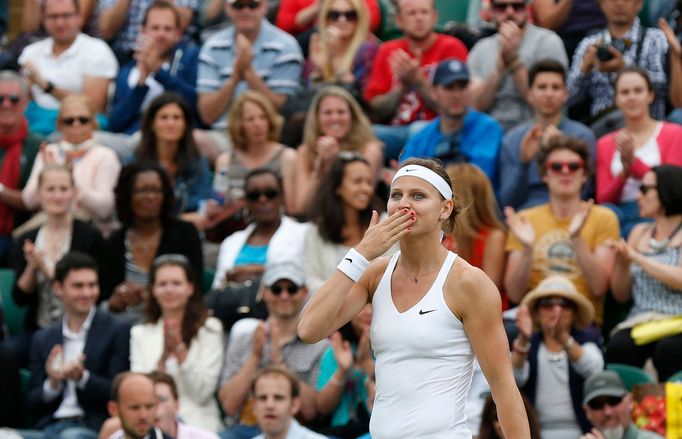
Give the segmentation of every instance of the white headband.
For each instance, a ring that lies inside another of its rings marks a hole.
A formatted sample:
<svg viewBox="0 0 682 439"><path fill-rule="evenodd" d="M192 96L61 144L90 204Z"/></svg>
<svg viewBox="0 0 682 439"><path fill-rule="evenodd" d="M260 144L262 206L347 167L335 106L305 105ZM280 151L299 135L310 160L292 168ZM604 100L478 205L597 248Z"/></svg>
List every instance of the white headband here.
<svg viewBox="0 0 682 439"><path fill-rule="evenodd" d="M391 185L399 178L405 176L410 176L419 178L424 180L436 188L443 197L447 200L452 199L453 194L452 189L443 178L433 171L423 166L413 164L402 167L394 176Z"/></svg>

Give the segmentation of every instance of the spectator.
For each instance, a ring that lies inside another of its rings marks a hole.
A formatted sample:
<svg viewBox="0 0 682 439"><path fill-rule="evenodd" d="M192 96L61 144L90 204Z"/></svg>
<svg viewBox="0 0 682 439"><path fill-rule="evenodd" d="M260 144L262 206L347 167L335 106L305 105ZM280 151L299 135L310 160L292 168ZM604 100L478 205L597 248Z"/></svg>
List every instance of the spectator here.
<svg viewBox="0 0 682 439"><path fill-rule="evenodd" d="M38 329L47 327L63 317L63 304L55 294L53 283L56 263L69 251L81 251L97 259L101 256L102 238L97 229L73 217L71 206L76 192L71 173L66 167L59 165L49 165L42 170L37 178L38 182L37 195L45 219L43 224L23 233L16 239L13 249L13 262L16 282L12 294L15 303L21 306L28 305L24 328L26 332L9 340L14 348L20 366L25 367L28 363L31 335Z"/></svg>
<svg viewBox="0 0 682 439"><path fill-rule="evenodd" d="M235 99L228 114L228 131L234 148L229 152L223 153L217 158L215 167L218 172L226 168L229 180L228 202L240 202L244 199L245 177L251 171L258 168L268 168L282 176L286 211L292 212L295 180L295 170L297 156L295 150L286 147L278 142L283 122L282 118L277 112L273 104L262 94L254 90L247 90Z"/></svg>
<svg viewBox="0 0 682 439"><path fill-rule="evenodd" d="M652 83L654 95L650 110L653 117L659 120L665 117L665 100L667 92L667 79L664 67L668 44L665 36L661 30L643 27L637 15L642 7L643 0L634 0L623 2L616 0L597 0L607 20L606 29L598 33L585 37L578 46L574 55L568 77L569 105L573 105L587 97L591 98L590 115L593 120L601 120L602 124L593 124L593 128L598 136L608 131L604 126L615 128L622 126L622 118L608 114L614 110L614 89L612 85L617 72L627 66L640 67L646 71ZM613 119L612 124L604 117L608 115Z"/></svg>
<svg viewBox="0 0 682 439"><path fill-rule="evenodd" d="M38 177L46 165L59 164L73 170L73 179L75 183L74 212L78 218L95 223L103 233L108 235L115 225L114 190L121 166L116 154L110 149L97 143L93 136L98 125L95 112L89 98L83 95L68 95L61 101L57 120L57 128L62 132L62 140L46 146L37 156L29 179L21 194L24 205L30 210L34 210L40 205L37 192L38 184Z"/></svg>
<svg viewBox="0 0 682 439"><path fill-rule="evenodd" d="M573 138L552 137L541 149L537 159L538 168L548 188L549 202L517 213L510 206L504 209L510 231L506 248L509 253L504 282L506 291L512 303L519 303L528 290L535 288L542 279L554 274L562 274L574 283L579 293L588 298L595 309L595 318L598 325L602 324L604 296L608 288L615 255L606 243L610 239L617 239L619 232L617 219L614 213L603 206L595 206L592 201L586 202L580 200L580 191L592 172L587 143Z"/></svg>
<svg viewBox="0 0 682 439"><path fill-rule="evenodd" d="M182 96L175 93L168 92L160 95L152 100L144 114L141 129L141 139L135 155L135 162L156 162L162 166L172 181L175 197L175 211L187 220L194 220L197 216L189 214L197 211L200 202L209 198L211 189L209 164L207 159L199 154L193 134L193 121L192 110Z"/></svg>
<svg viewBox="0 0 682 439"><path fill-rule="evenodd" d="M642 221L638 213L637 198L642 177L654 166L668 163L682 166L682 127L674 123L662 122L652 119L649 113L649 107L654 99L654 90L645 70L638 67L626 67L619 72L614 83L616 105L623 113L625 126L600 138L597 144L597 203L608 203L618 216L621 226L622 236L626 236L635 224Z"/></svg>
<svg viewBox="0 0 682 439"><path fill-rule="evenodd" d="M331 5L331 2L325 2L318 0L282 0L277 13L276 24L279 28L290 34L294 35L300 41L306 41L305 36L310 37L311 31L316 25L319 27L323 16L319 13L324 9L323 4ZM363 11L367 25L367 29L373 32L379 29L381 14L379 4L377 0L363 0L357 3ZM343 0L344 3L338 2L339 10L344 12L351 8L341 9L341 6L346 6L350 4L350 0ZM358 19L358 14L354 15L343 15L348 22L352 22ZM335 15L335 20L338 21L342 15Z"/></svg>
<svg viewBox="0 0 682 439"><path fill-rule="evenodd" d="M106 312L97 310L95 304L99 295L97 265L93 258L78 252L72 252L64 256L56 265L54 279L55 294L62 300L64 308L64 319L41 330L34 335L31 345L31 378L28 395L28 406L36 420L35 426L42 431L27 432L22 435L27 438L53 438L64 439L73 437L88 438L97 438L97 432L106 417L107 396L114 376L129 368L129 328Z"/></svg>
<svg viewBox="0 0 682 439"><path fill-rule="evenodd" d="M26 185L38 151L42 138L29 130L27 121L24 115L29 99L29 91L28 86L22 77L11 71L3 70L0 74L0 150L2 154L0 161L0 266L7 266L12 241L11 232L26 218L21 214L25 209L21 197L21 191Z"/></svg>
<svg viewBox="0 0 682 439"><path fill-rule="evenodd" d="M543 27L556 32L563 42L569 59L571 59L580 41L587 35L604 27L605 23L605 18L596 0L532 0L532 4L536 17L536 24Z"/></svg>
<svg viewBox="0 0 682 439"><path fill-rule="evenodd" d="M473 106L480 111L486 111L499 122L505 131L532 117L532 111L528 101L528 68L540 59L553 59L568 68L568 61L562 40L553 32L536 26L528 22L528 8L525 0L492 0L491 4L497 33L481 40L472 48L468 63L472 78L471 93L474 98Z"/></svg>
<svg viewBox="0 0 682 439"><path fill-rule="evenodd" d="M652 358L660 380L665 382L671 376L682 369L682 359L676 353L682 349L682 334L669 336L643 344L634 343L631 332L632 327L640 323L665 319L674 316L682 315L682 270L680 257L682 240L682 167L670 165L659 165L644 174L637 199L641 217L654 219L653 224L639 224L632 229L627 242L621 241L614 244L617 256L611 286L614 297L621 302L632 300L633 305L625 321L620 324L607 345L606 356L607 361L643 367L646 360Z"/></svg>
<svg viewBox="0 0 682 439"><path fill-rule="evenodd" d="M112 385L111 398L107 405L109 414L120 419L121 430L113 434L109 439L145 438L150 439L171 439L171 437L164 433L154 425L158 402L155 396L154 382L146 375L133 372L125 372L116 376Z"/></svg>
<svg viewBox="0 0 682 439"><path fill-rule="evenodd" d="M117 57L122 65L129 63L139 41L140 32L144 25L145 12L155 0L99 0L99 30L104 40L111 41ZM197 0L172 0L176 5L180 16L179 29L181 33L187 28L198 6Z"/></svg>
<svg viewBox="0 0 682 439"><path fill-rule="evenodd" d="M252 437L260 431L256 425L248 425L248 420L252 418L250 406L247 402L249 389L253 375L258 368L271 364L282 364L297 374L301 380L299 420L311 421L316 416L315 399L315 386L318 381L319 368L321 357L329 342L323 341L311 345L304 342L297 336L296 329L307 293L303 268L300 264L293 262L278 262L269 264L263 276L263 299L268 307L269 317L265 322L260 322L254 332L241 334L231 339L225 354L225 362L218 396L227 416L228 431L221 435L222 439Z"/></svg>
<svg viewBox="0 0 682 439"><path fill-rule="evenodd" d="M339 154L316 189L307 215L311 223L305 233L304 265L306 273L306 284L311 293L315 292L328 278L336 272L336 267L350 248L358 244L369 226L373 210L380 212L385 209L376 201L373 175L368 161L361 155L347 150Z"/></svg>
<svg viewBox="0 0 682 439"><path fill-rule="evenodd" d="M142 115L153 99L165 91L171 91L182 95L194 114L196 110L196 85L199 49L191 43L182 41L181 13L171 0L154 0L144 13L144 17L142 21L140 42L136 48L136 59L123 66L116 79L116 86L110 118L110 131L132 134L139 129Z"/></svg>
<svg viewBox="0 0 682 439"><path fill-rule="evenodd" d="M0 388L4 389L0 397L0 427L17 427L20 423L22 411L20 405L16 403L21 399L21 394L19 368L14 352L3 344L6 339L4 314L2 309L0 309Z"/></svg>
<svg viewBox="0 0 682 439"><path fill-rule="evenodd" d="M29 34L33 37L44 36L44 29L41 28L41 14L35 12L40 10L41 0L24 0L21 16L21 32ZM98 25L98 0L78 0L79 4L79 14L83 24L82 29L83 33L98 38L100 37Z"/></svg>
<svg viewBox="0 0 682 439"><path fill-rule="evenodd" d="M545 279L533 290L525 296L517 315L518 337L513 341L512 360L516 382L537 410L543 439L561 439L577 437L589 431L590 425L581 409L583 381L604 368L604 362L600 348L597 344L599 333L594 327L589 328L594 316L594 309L588 299L577 291L574 284L564 276L554 275Z"/></svg>
<svg viewBox="0 0 682 439"><path fill-rule="evenodd" d="M359 314L329 337L331 346L323 354L320 365L320 375L317 382L316 403L317 409L321 415L331 414L331 426L322 430L322 432L333 437L356 437L369 431L369 409L366 405L367 395L365 380L374 375L375 365L370 343L370 327L372 316L372 305L367 303Z"/></svg>
<svg viewBox="0 0 682 439"><path fill-rule="evenodd" d="M177 387L175 381L172 376L164 372L154 371L149 376L154 381L154 385L157 402L156 418L156 422L160 429L166 434L176 439L219 439L216 434L204 429L189 425L179 419L179 408L180 406Z"/></svg>
<svg viewBox="0 0 682 439"><path fill-rule="evenodd" d="M277 439L281 438L304 439L323 439L327 437L316 433L300 425L295 418L301 407L301 384L298 377L287 368L280 366L268 366L258 371L252 385L252 391L254 399L254 412L260 429L262 433L254 437L254 439Z"/></svg>
<svg viewBox="0 0 682 439"><path fill-rule="evenodd" d="M536 165L536 158L541 147L550 137L560 134L577 138L587 143L591 158L595 158L595 140L594 135L589 128L578 122L572 120L564 115L564 107L568 98L566 86L566 69L557 60L545 59L534 63L528 71L528 101L533 111L533 118L515 127L505 135L500 154L499 167L500 171L499 188L499 201L502 206L510 206L517 210L530 208L547 202L549 198L547 188ZM587 200L594 189L591 178L583 189L583 198Z"/></svg>
<svg viewBox="0 0 682 439"><path fill-rule="evenodd" d="M226 113L232 99L247 89L257 90L265 95L278 109L282 107L288 96L295 93L301 76L303 59L300 48L294 38L267 22L264 17L267 10L267 2L263 0L226 0L226 11L232 23L230 27L215 34L206 41L201 50L199 61L198 84L198 110L203 122L217 130L224 130L227 125Z"/></svg>
<svg viewBox="0 0 682 439"><path fill-rule="evenodd" d="M432 89L439 116L420 131L410 137L400 157L401 161L414 157L439 159L444 165L461 162L468 162L474 164L484 171L491 181L495 181L497 175L498 155L503 133L497 121L488 115L469 108L470 101L469 72L465 64L457 60L452 59L442 61L437 65L432 82Z"/></svg>
<svg viewBox="0 0 682 439"><path fill-rule="evenodd" d="M632 396L626 389L618 373L608 370L604 370L590 377L584 384L584 391L583 408L586 416L594 427L579 439L602 439L606 438L621 439L663 439L658 434L648 431L641 430L632 422Z"/></svg>
<svg viewBox="0 0 682 439"><path fill-rule="evenodd" d="M682 46L677 36L670 26L662 17L659 21L659 28L663 31L669 46L669 59L670 73L669 87L670 85L669 99L673 107L677 109L669 115L669 120L682 125Z"/></svg>
<svg viewBox="0 0 682 439"><path fill-rule="evenodd" d="M432 96L432 88L428 79L439 61L448 58L456 58L465 62L467 55L467 50L463 43L455 38L435 33L438 16L433 0L396 0L396 24L402 30L404 37L384 43L380 48L375 58L364 96L378 122L391 125L374 125L374 132L385 147L384 156L386 160L397 159L409 137L421 129L427 120L433 119L436 115L436 104Z"/></svg>
<svg viewBox="0 0 682 439"><path fill-rule="evenodd" d="M95 111L102 114L106 109L108 89L118 70L118 64L111 50L104 41L86 35L80 32L82 22L79 12L79 0L46 0L41 3L41 13L44 25L49 37L28 46L24 49L18 61L31 84L32 100L27 110L27 116L32 130L47 135L54 131L60 101L69 94L82 94L88 96ZM100 123L106 129L106 119L102 117Z"/></svg>
<svg viewBox="0 0 682 439"><path fill-rule="evenodd" d="M506 439L501 429L497 415L497 409L494 400L490 394L485 399L483 410L481 417L480 430L479 428L477 439ZM522 393L522 398L524 405L525 411L528 417L530 432L530 439L541 439L540 424L534 407Z"/></svg>
<svg viewBox="0 0 682 439"><path fill-rule="evenodd" d="M177 383L180 406L179 416L190 425L216 431L221 429L219 411L213 396L217 387L224 348L224 334L219 320L209 316L206 308L191 265L185 256L177 254L167 254L155 258L150 275L150 294L147 299L145 308L146 322L134 326L131 331L131 370L148 373L157 370L169 373Z"/></svg>
<svg viewBox="0 0 682 439"><path fill-rule="evenodd" d="M284 197L281 180L275 172L265 168L259 168L250 172L245 179L246 207L251 214L251 223L246 229L232 234L221 245L212 289L222 289L230 282L242 282L253 280L262 275L266 264L281 260L302 260L304 235L307 226L299 223L284 215L282 207Z"/></svg>
<svg viewBox="0 0 682 439"><path fill-rule="evenodd" d="M335 86L328 86L318 92L309 109L306 118L302 145L298 149L299 158L296 173L296 188L294 213L306 212L315 189L328 171L331 164L340 151L355 151L366 157L371 167L374 180L378 180L383 161L381 145L372 132L370 123L355 99L345 89Z"/></svg>
<svg viewBox="0 0 682 439"><path fill-rule="evenodd" d="M191 261L196 279L202 279L203 271L203 258L200 238L197 230L192 224L176 219L174 212L174 202L173 191L168 175L159 165L151 163L141 163L124 166L115 190L117 211L122 228L113 233L105 242L104 252L107 256L108 268L102 274L102 283L104 294L104 299L108 299L109 310L116 313L126 312L125 316L130 320L137 322L141 315L141 304L146 291L153 260L158 256L171 253L180 253Z"/></svg>
<svg viewBox="0 0 682 439"><path fill-rule="evenodd" d="M473 165L462 163L458 163L445 168L457 192L458 198L461 205L466 207L458 219L458 225L453 233L446 235L443 244L450 250L456 253L472 265L482 269L502 292L502 288L506 257L504 249L506 240L506 232L504 224L498 219L498 212L491 183L481 169ZM504 293L502 299L504 309L509 307L508 299Z"/></svg>

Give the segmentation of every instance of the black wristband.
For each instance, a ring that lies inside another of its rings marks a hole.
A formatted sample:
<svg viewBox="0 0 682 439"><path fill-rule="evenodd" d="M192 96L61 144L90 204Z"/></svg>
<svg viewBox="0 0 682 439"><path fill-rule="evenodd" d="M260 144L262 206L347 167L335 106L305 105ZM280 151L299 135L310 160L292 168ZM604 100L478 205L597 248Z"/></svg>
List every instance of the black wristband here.
<svg viewBox="0 0 682 439"><path fill-rule="evenodd" d="M47 81L46 87L42 90L46 93L51 94L54 89L55 88L53 83L51 81Z"/></svg>

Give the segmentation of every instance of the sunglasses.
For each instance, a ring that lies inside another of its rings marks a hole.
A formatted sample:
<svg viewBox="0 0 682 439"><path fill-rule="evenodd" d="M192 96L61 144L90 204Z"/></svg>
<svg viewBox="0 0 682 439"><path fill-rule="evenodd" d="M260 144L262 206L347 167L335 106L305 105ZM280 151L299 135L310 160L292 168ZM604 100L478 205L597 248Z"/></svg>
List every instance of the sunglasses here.
<svg viewBox="0 0 682 439"><path fill-rule="evenodd" d="M269 200L273 200L279 195L279 191L272 189L266 189L268 190L261 191L255 190L246 192L245 196L247 200L252 201L257 201L262 197L260 196L265 196Z"/></svg>
<svg viewBox="0 0 682 439"><path fill-rule="evenodd" d="M603 397L598 397L591 400L587 403L590 408L594 410L600 410L604 408L604 406L608 404L611 408L617 406L622 402L623 398L622 396L618 397L619 396L605 396Z"/></svg>
<svg viewBox="0 0 682 439"><path fill-rule="evenodd" d="M639 191L643 194L641 195L646 195L648 191L653 189L657 189L657 185L654 185L642 183L639 187Z"/></svg>
<svg viewBox="0 0 682 439"><path fill-rule="evenodd" d="M252 10L256 10L260 6L260 2L258 1L250 1L248 2L236 2L232 4L232 7L237 10L241 10L245 8L251 9Z"/></svg>
<svg viewBox="0 0 682 439"><path fill-rule="evenodd" d="M77 121L82 125L88 124L92 120L90 117L86 116L81 116L77 117L68 117L61 119L61 123L62 123L68 126L73 126L76 122Z"/></svg>
<svg viewBox="0 0 682 439"><path fill-rule="evenodd" d="M549 162L546 164L546 168L551 171L556 173L563 172L574 173L584 167L584 164L582 160L578 161L570 161L566 162L556 161Z"/></svg>
<svg viewBox="0 0 682 439"><path fill-rule="evenodd" d="M507 8L511 6L513 8L514 12L519 12L525 9L526 7L525 3L494 3L492 6L495 11L499 12L503 12L507 10Z"/></svg>
<svg viewBox="0 0 682 439"><path fill-rule="evenodd" d="M6 99L13 105L17 104L20 100L20 96L16 95L0 95L0 105L2 105Z"/></svg>
<svg viewBox="0 0 682 439"><path fill-rule="evenodd" d="M551 309L555 307L555 306L559 306L564 309L571 309L575 306L570 300L563 298L550 297L546 297L538 300L538 307L546 309Z"/></svg>
<svg viewBox="0 0 682 439"><path fill-rule="evenodd" d="M357 12L353 10L344 11L336 10L330 10L327 15L328 20L334 22L340 20L341 16L345 17L346 21L353 22L357 20L358 16Z"/></svg>
<svg viewBox="0 0 682 439"><path fill-rule="evenodd" d="M157 187L144 187L140 188L135 188L132 190L132 194L136 196L153 195L159 195L163 194L163 188Z"/></svg>
<svg viewBox="0 0 682 439"><path fill-rule="evenodd" d="M275 286L270 287L271 292L276 296L280 296L282 292L286 290L289 295L292 296L296 294L297 294L300 289L300 287L296 285L289 285L288 287L284 287L277 285L273 285Z"/></svg>

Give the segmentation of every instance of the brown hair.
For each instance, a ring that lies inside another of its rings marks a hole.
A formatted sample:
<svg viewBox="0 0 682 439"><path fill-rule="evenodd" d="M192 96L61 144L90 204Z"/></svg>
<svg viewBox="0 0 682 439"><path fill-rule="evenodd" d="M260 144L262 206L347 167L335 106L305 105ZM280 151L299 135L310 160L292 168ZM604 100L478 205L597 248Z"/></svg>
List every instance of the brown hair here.
<svg viewBox="0 0 682 439"><path fill-rule="evenodd" d="M172 376L160 370L156 370L146 375L156 384L164 384L168 385L175 400L178 400L179 396L178 395L177 386Z"/></svg>
<svg viewBox="0 0 682 439"><path fill-rule="evenodd" d="M492 186L486 174L476 166L465 163L459 163L448 166L447 172L451 179L453 186L457 188L457 195L462 207L457 223L458 227L453 233L459 253L466 259L470 258L474 250L473 245L480 232L485 229L505 230L504 224L497 217L496 202Z"/></svg>
<svg viewBox="0 0 682 439"><path fill-rule="evenodd" d="M121 372L114 376L112 383L110 396L110 400L117 402L119 402L120 392L120 388L125 380L126 379L133 376L139 376L150 380L150 377L142 373L135 372L129 371Z"/></svg>
<svg viewBox="0 0 682 439"><path fill-rule="evenodd" d="M170 10L174 15L177 29L181 27L181 18L179 10L173 2L168 0L154 0L153 2L145 11L142 23L143 28L147 24L148 18L150 11L155 9L164 10Z"/></svg>
<svg viewBox="0 0 682 439"><path fill-rule="evenodd" d="M496 405L491 395L487 395L481 415L481 422L478 435L478 439L499 439L494 427L494 422L498 420ZM532 404L522 392L521 397L528 420L531 439L541 439L540 432L541 430L539 421L535 409Z"/></svg>
<svg viewBox="0 0 682 439"><path fill-rule="evenodd" d="M458 198L454 190L451 179L438 159L433 159L411 158L402 163L399 169L400 169L408 165L417 165L422 166L434 172L444 180L453 191L453 195L452 199L453 203L453 208L449 217L442 223L442 229L447 235L452 233L458 228L458 222L457 218L461 210L461 206Z"/></svg>
<svg viewBox="0 0 682 439"><path fill-rule="evenodd" d="M617 94L619 80L626 74L631 73L637 74L643 78L646 82L648 91L653 91L653 86L650 78L648 72L640 67L632 65L634 66L627 66L620 69L617 73L613 86L614 94Z"/></svg>
<svg viewBox="0 0 682 439"><path fill-rule="evenodd" d="M252 90L247 90L240 94L233 103L228 114L228 131L235 149L245 152L248 147L247 140L244 135L243 130L243 109L246 102L250 102L261 108L265 114L269 122L268 139L273 142L278 142L283 122L282 116L278 114L274 106L262 93Z"/></svg>
<svg viewBox="0 0 682 439"><path fill-rule="evenodd" d="M546 176L546 164L550 154L555 151L565 149L578 154L583 161L585 173L588 178L592 174L592 168L589 147L585 141L574 137L560 135L551 137L548 141L541 146L537 155L537 165L541 176Z"/></svg>
<svg viewBox="0 0 682 439"><path fill-rule="evenodd" d="M282 365L268 365L256 371L252 383L251 390L254 395L256 386L259 379L268 375L278 375L284 377L290 382L291 388L291 395L292 399L298 397L300 393L300 384L299 377L292 371L288 368Z"/></svg>

